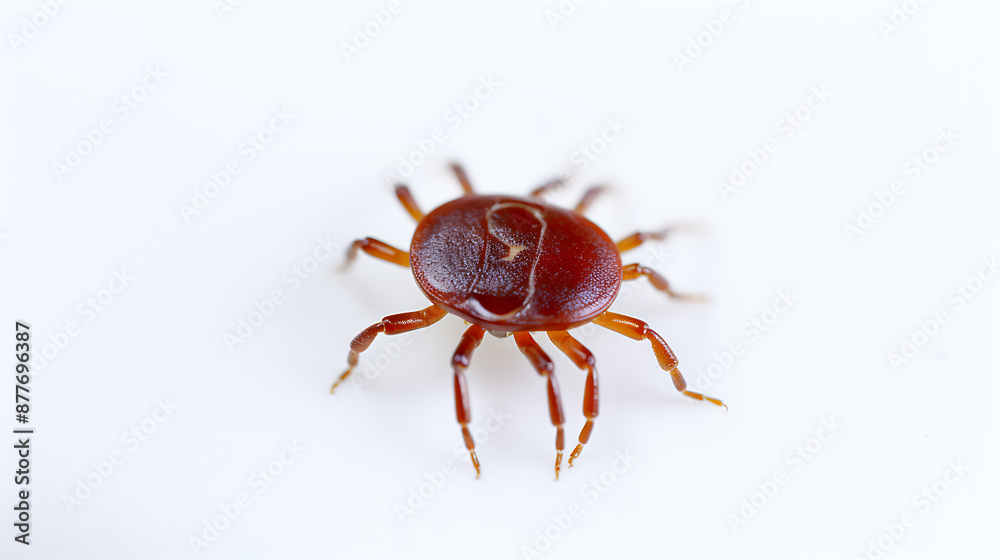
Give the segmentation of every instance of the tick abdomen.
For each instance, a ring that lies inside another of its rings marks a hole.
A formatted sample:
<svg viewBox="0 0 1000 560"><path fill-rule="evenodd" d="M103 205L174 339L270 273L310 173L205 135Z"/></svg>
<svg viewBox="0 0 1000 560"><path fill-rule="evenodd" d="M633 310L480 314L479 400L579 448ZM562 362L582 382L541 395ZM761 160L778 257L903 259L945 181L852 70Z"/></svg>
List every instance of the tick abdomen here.
<svg viewBox="0 0 1000 560"><path fill-rule="evenodd" d="M410 246L411 269L418 284L430 300L460 317L489 329L508 332L565 328L585 324L608 308L618 293L622 277L622 263L616 245L602 230L578 213L517 197L470 195L445 204L422 219Z"/></svg>

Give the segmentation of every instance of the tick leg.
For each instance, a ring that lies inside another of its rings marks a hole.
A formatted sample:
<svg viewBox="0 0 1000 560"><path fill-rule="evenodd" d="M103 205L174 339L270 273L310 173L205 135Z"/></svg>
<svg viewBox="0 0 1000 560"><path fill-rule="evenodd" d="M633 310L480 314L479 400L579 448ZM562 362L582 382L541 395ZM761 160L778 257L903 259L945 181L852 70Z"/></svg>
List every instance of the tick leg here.
<svg viewBox="0 0 1000 560"><path fill-rule="evenodd" d="M454 374L454 387L457 419L461 426L462 435L479 479L480 473L480 464L475 451L475 444L467 425L471 420L471 412L464 371L468 366L473 352L481 343L485 333L485 329L473 323L464 333L452 359Z"/></svg>
<svg viewBox="0 0 1000 560"><path fill-rule="evenodd" d="M400 184L395 187L395 194L408 213L418 222L425 216L420 209L407 186Z"/></svg>
<svg viewBox="0 0 1000 560"><path fill-rule="evenodd" d="M594 186L587 190L575 208L575 211L579 213L584 213L598 196L605 191L605 187L601 186Z"/></svg>
<svg viewBox="0 0 1000 560"><path fill-rule="evenodd" d="M674 385L678 391L689 397L699 400L703 400L722 407L728 408L721 400L705 396L700 393L686 390L686 383L681 373L678 369L678 361L673 352L659 334L652 330L646 322L627 316L607 311L593 319L593 323L616 332L637 340L648 340L651 344L655 355L661 368L670 374Z"/></svg>
<svg viewBox="0 0 1000 560"><path fill-rule="evenodd" d="M529 332L514 332L514 339L521 353L528 359L539 374L547 378L547 395L551 422L556 427L557 431L555 444L557 451L555 466L556 480L559 477L564 449L564 433L563 429L564 417L558 383L554 374L554 364L534 339Z"/></svg>
<svg viewBox="0 0 1000 560"><path fill-rule="evenodd" d="M647 240L663 240L670 232L669 227L662 230L654 232L637 232L621 240L616 243L619 252L624 252L637 247Z"/></svg>
<svg viewBox="0 0 1000 560"><path fill-rule="evenodd" d="M531 191L530 197L540 200L552 190L564 185L564 180L557 178L547 182L539 187Z"/></svg>
<svg viewBox="0 0 1000 560"><path fill-rule="evenodd" d="M450 166L456 176L466 194L473 194L474 191L463 167L457 163Z"/></svg>
<svg viewBox="0 0 1000 560"><path fill-rule="evenodd" d="M636 263L623 266L623 281L637 279L643 276L647 277L652 285L657 289L664 292L672 298L685 301L708 301L704 295L684 294L679 294L671 290L668 282L664 277L654 270Z"/></svg>
<svg viewBox="0 0 1000 560"><path fill-rule="evenodd" d="M348 249L346 261L343 266L347 267L356 257L359 249L374 257L408 268L410 264L408 252L397 249L383 242L373 238L368 237L363 239L355 240Z"/></svg>
<svg viewBox="0 0 1000 560"><path fill-rule="evenodd" d="M583 408L586 422L579 435L579 442L570 456L568 464L571 468L574 461L580 454L584 446L589 440L593 427L593 421L598 414L598 380L595 365L596 361L592 353L566 331L551 331L547 334L556 347L570 358L577 367L587 371Z"/></svg>
<svg viewBox="0 0 1000 560"><path fill-rule="evenodd" d="M335 392L336 387L347 378L357 364L360 353L368 349L378 334L395 335L430 326L445 316L446 311L433 305L427 308L418 311L403 313L387 316L377 323L366 328L351 341L348 357L348 367L333 385L331 389L331 393Z"/></svg>

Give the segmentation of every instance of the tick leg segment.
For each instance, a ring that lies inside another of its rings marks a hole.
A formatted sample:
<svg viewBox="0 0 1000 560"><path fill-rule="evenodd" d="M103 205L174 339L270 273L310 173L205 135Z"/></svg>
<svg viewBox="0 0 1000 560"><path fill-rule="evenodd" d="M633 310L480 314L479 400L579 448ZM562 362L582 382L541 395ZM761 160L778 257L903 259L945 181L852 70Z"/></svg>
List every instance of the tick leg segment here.
<svg viewBox="0 0 1000 560"><path fill-rule="evenodd" d="M418 222L425 216L420 209L407 186L400 184L395 187L395 194L408 213Z"/></svg>
<svg viewBox="0 0 1000 560"><path fill-rule="evenodd" d="M584 213L598 196L605 191L605 187L601 186L595 186L588 189L584 194L574 210L579 213Z"/></svg>
<svg viewBox="0 0 1000 560"><path fill-rule="evenodd" d="M593 427L593 421L598 414L598 380L595 365L596 361L592 353L566 331L551 331L547 333L550 339L560 351L567 355L576 366L588 372L585 388L583 411L587 420L579 435L579 442L570 456L568 463L569 467L573 467L573 462L580 454L584 446L589 440Z"/></svg>
<svg viewBox="0 0 1000 560"><path fill-rule="evenodd" d="M538 373L547 378L547 396L551 422L556 427L557 431L555 444L557 451L555 466L556 479L558 479L561 467L564 445L564 433L563 428L564 418L558 382L554 374L554 364L534 339L529 332L514 332L514 339L520 351L531 363Z"/></svg>
<svg viewBox="0 0 1000 560"><path fill-rule="evenodd" d="M637 247L647 240L664 240L671 231L668 227L662 230L654 232L638 232L627 237L616 243L619 252L624 252Z"/></svg>
<svg viewBox="0 0 1000 560"><path fill-rule="evenodd" d="M348 357L348 367L333 385L331 389L331 393L335 392L336 387L348 377L358 362L359 355L369 347L380 332L389 335L399 334L430 326L438 321L446 315L446 311L433 305L427 308L418 311L403 313L387 316L377 323L366 328L351 341Z"/></svg>
<svg viewBox="0 0 1000 560"><path fill-rule="evenodd" d="M463 167L458 164L452 164L451 168L461 185L466 195L467 194L473 194L474 191Z"/></svg>
<svg viewBox="0 0 1000 560"><path fill-rule="evenodd" d="M678 369L678 361L673 352L659 334L652 330L646 322L627 316L607 311L593 319L593 323L636 340L648 340L651 344L655 355L661 368L669 373L677 390L689 397L699 400L703 400L722 407L728 408L721 400L705 396L700 393L686 390L686 383L681 373Z"/></svg>
<svg viewBox="0 0 1000 560"><path fill-rule="evenodd" d="M564 180L557 178L547 182L531 191L529 196L535 199L539 199L540 200L552 190L564 185Z"/></svg>
<svg viewBox="0 0 1000 560"><path fill-rule="evenodd" d="M685 301L698 301L703 302L708 300L704 295L686 294L679 294L671 290L668 282L664 277L654 270L636 263L623 266L623 281L632 280L645 276L647 277L654 288L664 292L672 298Z"/></svg>
<svg viewBox="0 0 1000 560"><path fill-rule="evenodd" d="M347 250L347 257L343 267L347 267L356 257L359 249L374 257L408 268L410 265L410 261L408 252L397 249L383 242L373 238L369 237L363 239L355 240Z"/></svg>
<svg viewBox="0 0 1000 560"><path fill-rule="evenodd" d="M464 371L468 366L473 352L481 343L485 333L485 329L473 323L463 334L452 360L454 372L454 387L457 419L461 426L462 435L479 479L480 473L480 464L476 454L474 441L467 424L471 421L471 410Z"/></svg>

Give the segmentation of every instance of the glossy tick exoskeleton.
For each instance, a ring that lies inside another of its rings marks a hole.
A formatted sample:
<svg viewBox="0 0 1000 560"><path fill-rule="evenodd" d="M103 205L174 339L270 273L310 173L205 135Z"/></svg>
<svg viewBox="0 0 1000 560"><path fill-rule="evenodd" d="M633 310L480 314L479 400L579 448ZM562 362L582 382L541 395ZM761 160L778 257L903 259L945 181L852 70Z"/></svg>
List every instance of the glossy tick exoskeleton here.
<svg viewBox="0 0 1000 560"><path fill-rule="evenodd" d="M669 373L677 390L690 397L725 407L721 401L687 389L675 356L662 337L641 320L607 311L619 292L621 282L646 277L654 287L677 299L688 299L673 292L665 278L653 270L636 263L623 266L620 254L650 239L664 239L666 232L638 232L616 243L582 214L601 190L595 187L588 190L573 211L542 203L542 194L561 183L555 180L533 191L528 198L475 194L462 167L452 166L466 195L446 203L424 216L405 185L396 186L397 197L418 224L408 253L370 237L354 241L348 252L348 263L360 249L373 256L410 269L419 287L433 305L422 310L388 316L365 329L350 342L348 368L330 390L345 380L379 333L394 335L430 326L450 312L471 324L462 337L452 359L457 417L478 478L480 467L468 425L471 419L465 372L473 352L487 332L501 338L512 334L516 345L546 382L550 417L557 430L555 472L558 479L564 446L563 409L552 362L530 333L544 331L557 348L587 374L583 410L586 420L569 460L570 467L588 441L598 412L598 378L593 354L566 331L591 322L634 339L649 341L661 368Z"/></svg>

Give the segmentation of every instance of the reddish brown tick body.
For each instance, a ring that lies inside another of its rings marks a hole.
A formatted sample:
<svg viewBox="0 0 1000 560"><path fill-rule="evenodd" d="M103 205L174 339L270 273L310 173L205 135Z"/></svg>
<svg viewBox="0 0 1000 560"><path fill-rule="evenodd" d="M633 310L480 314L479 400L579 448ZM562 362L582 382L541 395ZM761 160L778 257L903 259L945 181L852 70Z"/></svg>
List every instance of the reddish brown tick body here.
<svg viewBox="0 0 1000 560"><path fill-rule="evenodd" d="M410 264L416 281L428 299L449 312L487 329L505 332L565 330L588 323L610 306L619 290L622 277L622 264L618 248L604 232L578 213L515 197L470 195L446 203L429 214L420 222L410 247Z"/></svg>
<svg viewBox="0 0 1000 560"><path fill-rule="evenodd" d="M553 363L529 333L544 331L559 350L587 374L583 410L587 419L569 461L570 467L588 441L598 412L598 387L595 360L591 352L566 331L591 322L637 340L649 340L661 368L670 373L676 388L687 396L725 407L721 401L687 390L672 350L655 331L638 319L607 311L619 292L621 282L645 276L658 289L675 298L688 299L673 292L664 278L654 271L635 263L623 266L620 253L637 246L647 239L662 239L667 232L636 233L615 244L604 231L581 215L601 190L592 187L573 211L541 203L541 195L559 184L556 180L533 191L530 198L475 195L462 167L452 166L466 194L441 206L426 216L420 211L406 186L397 186L396 195L418 224L408 253L369 237L354 242L348 252L348 262L354 258L358 249L387 261L411 268L417 284L433 305L420 311L392 315L367 328L352 340L347 369L330 391L347 378L357 363L359 354L368 348L379 333L398 334L429 326L450 312L470 323L452 359L457 417L478 478L480 467L468 423L472 420L464 371L486 332L502 338L512 334L518 347L540 375L546 378L550 418L557 430L555 471L558 479L564 446L562 403Z"/></svg>

